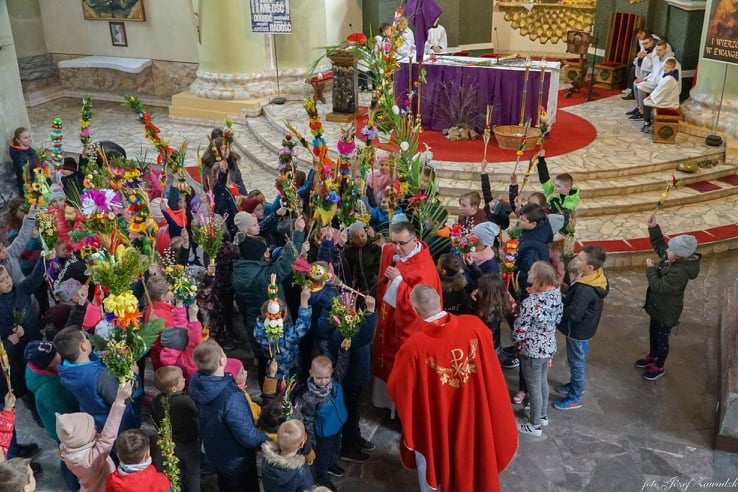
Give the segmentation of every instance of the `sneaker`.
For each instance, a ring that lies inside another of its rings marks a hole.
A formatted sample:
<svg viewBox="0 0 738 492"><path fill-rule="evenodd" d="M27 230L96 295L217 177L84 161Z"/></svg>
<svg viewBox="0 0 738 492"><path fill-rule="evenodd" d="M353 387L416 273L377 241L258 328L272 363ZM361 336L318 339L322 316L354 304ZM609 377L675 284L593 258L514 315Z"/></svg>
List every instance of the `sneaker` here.
<svg viewBox="0 0 738 492"><path fill-rule="evenodd" d="M570 383L566 383L561 385L560 385L555 388L555 391L561 394L568 395L571 389L571 387Z"/></svg>
<svg viewBox="0 0 738 492"><path fill-rule="evenodd" d="M519 367L520 366L520 362L518 358L514 357L512 358L506 358L501 361L501 366L506 369L510 369Z"/></svg>
<svg viewBox="0 0 738 492"><path fill-rule="evenodd" d="M619 97L623 100L635 100L634 94L630 93L626 95L622 95Z"/></svg>
<svg viewBox="0 0 738 492"><path fill-rule="evenodd" d="M518 425L518 429L520 433L535 436L537 437L542 435L542 426L535 426L529 423L523 423Z"/></svg>
<svg viewBox="0 0 738 492"><path fill-rule="evenodd" d="M643 116L641 113L637 113L632 115L627 119L637 121L643 120Z"/></svg>
<svg viewBox="0 0 738 492"><path fill-rule="evenodd" d="M640 368L645 368L655 361L655 358L651 357L649 353L642 358L635 361L634 366Z"/></svg>
<svg viewBox="0 0 738 492"><path fill-rule="evenodd" d="M653 381L658 379L663 376L665 372L663 367L659 367L654 364L650 364L646 373L642 376L644 380Z"/></svg>
<svg viewBox="0 0 738 492"><path fill-rule="evenodd" d="M345 475L345 471L342 467L335 463L332 463L328 469L328 474L339 478L344 476Z"/></svg>
<svg viewBox="0 0 738 492"><path fill-rule="evenodd" d="M364 463L368 461L371 456L357 447L353 447L346 449L342 449L340 456L340 458L344 461L356 463ZM330 468L328 473L331 473ZM335 475L338 476L343 476L341 475Z"/></svg>
<svg viewBox="0 0 738 492"><path fill-rule="evenodd" d="M523 402L526 398L527 394L523 391L519 391L512 399L513 404L519 404Z"/></svg>
<svg viewBox="0 0 738 492"><path fill-rule="evenodd" d="M559 410L566 410L577 409L581 407L582 405L581 401L571 398L567 397L557 401L553 405L553 407Z"/></svg>
<svg viewBox="0 0 738 492"><path fill-rule="evenodd" d="M358 445L361 450L366 451L372 451L375 449L375 445L371 441L367 440L360 436L358 440Z"/></svg>
<svg viewBox="0 0 738 492"><path fill-rule="evenodd" d="M637 107L632 110L625 113L625 114L629 116L632 115L639 113L639 111Z"/></svg>
<svg viewBox="0 0 738 492"><path fill-rule="evenodd" d="M543 427L545 427L549 425L549 421L548 416L542 416L540 419L542 428ZM523 412L525 417L529 420L530 420L530 407L525 407Z"/></svg>

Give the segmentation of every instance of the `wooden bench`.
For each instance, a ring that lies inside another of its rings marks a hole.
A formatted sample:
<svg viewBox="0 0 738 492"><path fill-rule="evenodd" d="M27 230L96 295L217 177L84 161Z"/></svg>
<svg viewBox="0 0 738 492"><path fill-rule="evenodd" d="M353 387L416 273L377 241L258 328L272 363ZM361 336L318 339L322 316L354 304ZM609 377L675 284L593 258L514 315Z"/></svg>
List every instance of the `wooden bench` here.
<svg viewBox="0 0 738 492"><path fill-rule="evenodd" d="M681 119L681 113L679 108L654 108L653 119L653 132L652 143L663 143L674 144L679 130L679 122Z"/></svg>
<svg viewBox="0 0 738 492"><path fill-rule="evenodd" d="M326 103L324 92L326 84L329 80L333 79L333 72L327 72L325 73L320 73L315 75L310 78L310 83L313 88L313 99L320 102L324 104Z"/></svg>

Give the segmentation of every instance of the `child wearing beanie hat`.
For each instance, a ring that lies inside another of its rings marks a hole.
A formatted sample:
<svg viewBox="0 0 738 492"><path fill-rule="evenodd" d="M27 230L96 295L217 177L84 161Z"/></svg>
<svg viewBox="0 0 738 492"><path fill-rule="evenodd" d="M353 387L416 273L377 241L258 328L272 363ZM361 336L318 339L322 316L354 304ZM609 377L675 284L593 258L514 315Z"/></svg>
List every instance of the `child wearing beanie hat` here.
<svg viewBox="0 0 738 492"><path fill-rule="evenodd" d="M115 465L109 455L115 441L123 414L126 407L125 402L132 394L132 385L130 382L119 386L117 394L101 434L97 435L94 418L86 413L56 414L56 429L60 442L60 458L79 480L81 492L104 491L107 477L115 470Z"/></svg>
<svg viewBox="0 0 738 492"><path fill-rule="evenodd" d="M699 273L701 256L696 250L698 244L696 238L690 235L676 236L666 243L655 216L653 214L648 221L650 239L656 253L661 257L661 261L656 265L651 257L646 260L647 267L646 272L648 283L645 308L650 317L650 346L649 353L634 363L636 367L648 369L643 376L643 380L652 381L664 375L664 364L669 352L669 335L673 327L677 325L683 308L684 294L688 281L697 277Z"/></svg>

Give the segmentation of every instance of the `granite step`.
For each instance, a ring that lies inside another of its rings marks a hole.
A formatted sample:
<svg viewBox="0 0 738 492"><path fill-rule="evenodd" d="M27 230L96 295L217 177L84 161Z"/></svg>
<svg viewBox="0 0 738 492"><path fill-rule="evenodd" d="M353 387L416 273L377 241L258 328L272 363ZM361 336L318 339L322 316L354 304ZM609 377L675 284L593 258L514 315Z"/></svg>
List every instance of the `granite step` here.
<svg viewBox="0 0 738 492"><path fill-rule="evenodd" d="M568 156L557 156L546 159L550 174L554 176L561 173L570 173L575 181L594 180L610 180L668 171L673 171L679 163L696 162L707 160L716 160L722 163L725 159L725 148L707 148L702 152L682 152L676 148L648 160L639 160L637 156L627 162L621 163L617 166L600 168L584 165ZM435 168L437 177L460 181L467 180L479 181L480 163L461 163L444 161L437 163ZM509 182L509 178L515 167L515 162L489 163L487 170L491 180ZM521 180L527 169L530 156L526 155L525 159L521 159L516 171ZM531 175L531 179L537 179L537 172L534 164Z"/></svg>
<svg viewBox="0 0 738 492"><path fill-rule="evenodd" d="M678 172L674 163L669 163L667 169L617 178L605 179L588 179L580 181L575 178L575 185L579 187L581 199L596 198L607 196L621 196L635 193L662 190L670 179L675 176L685 185L722 178L727 176L734 175L738 172L738 165L720 162L713 167L699 168L697 172L690 174ZM478 172L473 180L455 180L442 177L438 178L439 192L443 197L454 198L468 192L470 188L480 189L480 176ZM507 196L509 184L509 176L500 180L497 174L490 177L490 184L494 196ZM524 192L528 193L541 189L536 170L531 175ZM518 182L522 184L523 176L518 175ZM689 159L695 163L704 159Z"/></svg>
<svg viewBox="0 0 738 492"><path fill-rule="evenodd" d="M658 189L653 191L635 192L616 197L606 196L583 199L577 209L578 217L607 216L616 213L629 213L649 211L654 209L660 196ZM703 181L706 191L701 191L682 185L675 189L671 190L663 207L670 208L722 199L735 203L738 192L738 186L715 179L708 181ZM450 214L455 215L459 213L458 199L442 196L442 200L446 203ZM661 192L667 187L663 182Z"/></svg>

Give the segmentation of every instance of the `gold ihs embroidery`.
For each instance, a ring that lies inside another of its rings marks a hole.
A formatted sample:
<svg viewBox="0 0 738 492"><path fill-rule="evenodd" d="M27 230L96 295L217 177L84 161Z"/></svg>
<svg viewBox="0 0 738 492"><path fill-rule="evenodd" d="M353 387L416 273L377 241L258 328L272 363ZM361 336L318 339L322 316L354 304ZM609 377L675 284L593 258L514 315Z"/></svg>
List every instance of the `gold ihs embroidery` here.
<svg viewBox="0 0 738 492"><path fill-rule="evenodd" d="M466 384L471 374L476 372L476 367L474 363L477 353L478 340L474 339L470 341L469 353L465 357L464 350L459 348L451 349L451 367L447 368L439 366L433 357L427 358L427 362L431 368L439 374L441 383L446 384L457 389Z"/></svg>

